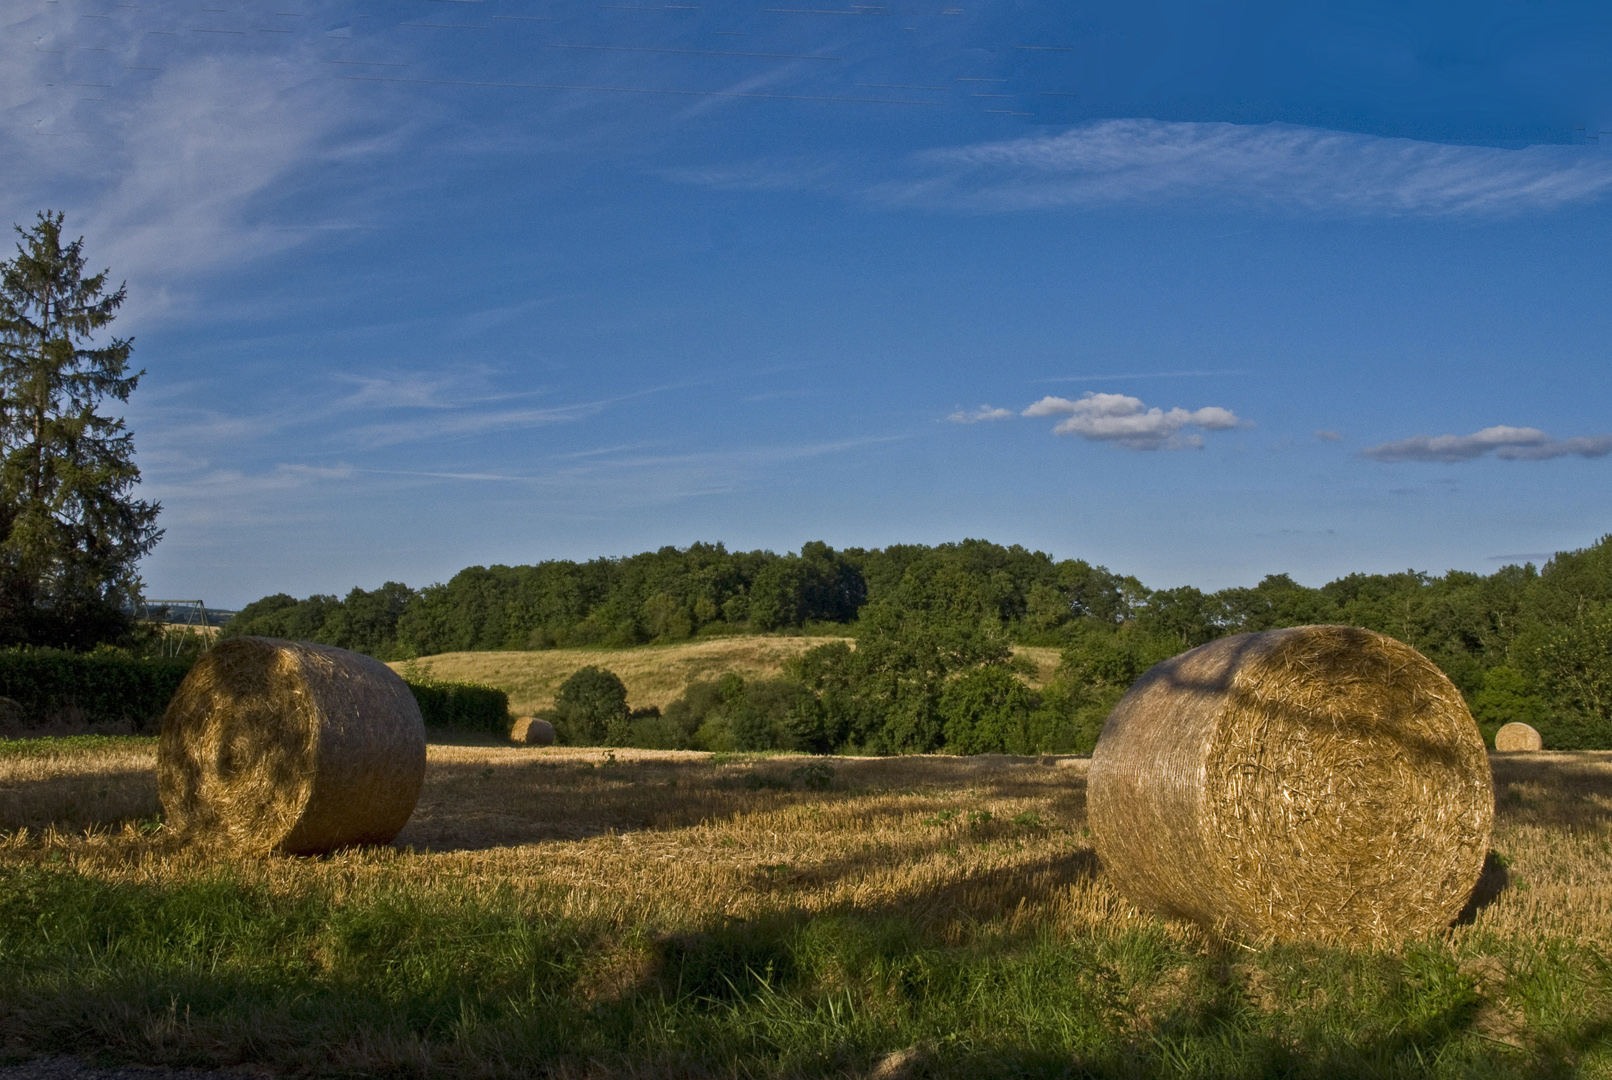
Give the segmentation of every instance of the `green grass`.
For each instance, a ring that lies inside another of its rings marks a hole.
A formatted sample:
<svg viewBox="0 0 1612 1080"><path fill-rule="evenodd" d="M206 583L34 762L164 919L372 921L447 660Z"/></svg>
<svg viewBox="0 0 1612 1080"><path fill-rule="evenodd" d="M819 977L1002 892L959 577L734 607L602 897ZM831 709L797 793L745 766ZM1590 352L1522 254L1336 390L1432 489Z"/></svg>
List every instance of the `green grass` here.
<svg viewBox="0 0 1612 1080"><path fill-rule="evenodd" d="M943 758L826 759L432 745L421 803L397 845L316 859L260 858L186 845L156 829L155 751L150 739L51 740L57 755L0 758L0 1055L73 1054L110 1061L214 1067L243 1064L300 1076L813 1077L1612 1077L1612 754L1497 757L1496 885L1473 920L1400 948L1372 950L1229 941L1206 929L1138 914L1111 885L1092 850L1084 809L1085 762Z"/></svg>
<svg viewBox="0 0 1612 1080"><path fill-rule="evenodd" d="M158 736L74 735L73 736L35 737L12 739L0 738L0 758L45 758L75 755L95 751L128 748L155 747Z"/></svg>
<svg viewBox="0 0 1612 1080"><path fill-rule="evenodd" d="M857 1074L892 1052L919 1046L918 1074L1020 1077L1430 1077L1590 1075L1609 1060L1609 1020L1575 1013L1562 991L1585 979L1607 990L1608 960L1590 948L1555 941L1517 962L1506 983L1549 1052L1519 1050L1478 1033L1483 995L1452 949L1435 941L1394 954L1293 947L1204 949L1184 946L1152 924L1107 936L1060 940L1041 931L933 937L899 912L792 914L716 922L696 932L666 935L563 915L559 893L518 894L497 886L422 894L384 882L339 897L322 889L279 890L243 883L226 870L165 887L105 882L64 867L0 868L1 1036L31 1052L98 1054L175 1064L266 1063L285 1071L359 1075L662 1074L764 1076Z"/></svg>

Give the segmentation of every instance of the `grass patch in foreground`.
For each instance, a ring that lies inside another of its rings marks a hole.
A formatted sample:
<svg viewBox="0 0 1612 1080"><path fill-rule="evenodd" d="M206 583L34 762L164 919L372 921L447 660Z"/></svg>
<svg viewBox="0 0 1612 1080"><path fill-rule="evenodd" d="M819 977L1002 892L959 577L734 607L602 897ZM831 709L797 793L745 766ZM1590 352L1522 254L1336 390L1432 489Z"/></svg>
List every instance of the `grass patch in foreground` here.
<svg viewBox="0 0 1612 1080"><path fill-rule="evenodd" d="M1506 885L1469 923L1397 951L1365 951L1234 942L1135 912L1108 886L1085 837L1084 763L919 758L863 759L712 758L688 754L432 746L424 796L398 847L348 852L324 859L224 859L112 821L64 832L63 817L0 836L0 1037L12 1057L56 1052L167 1065L259 1064L287 1074L409 1076L865 1076L885 1062L885 1076L1318 1077L1612 1077L1612 755L1548 755L1497 761L1497 850ZM81 808L105 786L111 801L151 797L153 762L88 754L9 781ZM814 763L832 768L820 785L795 772ZM39 794L16 811L42 821Z"/></svg>
<svg viewBox="0 0 1612 1080"><path fill-rule="evenodd" d="M670 936L565 916L553 902L508 891L419 893L383 885L338 897L322 889L286 893L236 880L227 869L166 887L104 882L63 869L10 866L0 873L0 944L11 979L0 995L5 1038L41 1051L116 1055L175 1064L263 1062L284 1070L422 1075L555 1074L823 1075L860 1073L891 1053L917 1046L914 1064L927 1073L1016 1076L1535 1076L1606 1063L1606 1021L1561 1014L1548 1044L1530 1052L1505 1045L1480 1030L1487 999L1481 981L1447 945L1426 944L1392 955L1303 948L1192 947L1152 926L1067 941L1030 929L938 941L901 915L779 913ZM1604 984L1605 969L1594 952L1557 942L1506 973L1507 990L1523 1004L1541 1001L1561 977Z"/></svg>
<svg viewBox="0 0 1612 1080"><path fill-rule="evenodd" d="M58 757L100 751L146 749L154 749L158 741L158 736L129 736L84 734L84 735L32 737L9 739L0 737L0 758Z"/></svg>

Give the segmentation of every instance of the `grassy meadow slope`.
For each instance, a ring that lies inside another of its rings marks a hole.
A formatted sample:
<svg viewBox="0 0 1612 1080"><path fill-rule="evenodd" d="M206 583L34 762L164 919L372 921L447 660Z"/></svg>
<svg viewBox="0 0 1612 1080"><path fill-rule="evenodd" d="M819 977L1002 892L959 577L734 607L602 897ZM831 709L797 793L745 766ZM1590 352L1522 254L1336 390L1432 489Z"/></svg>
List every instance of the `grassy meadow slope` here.
<svg viewBox="0 0 1612 1080"><path fill-rule="evenodd" d="M1612 753L1497 755L1495 854L1481 903L1467 922L1400 948L1376 950L1229 941L1201 928L1142 915L1113 888L1093 854L1085 817L1085 759L902 757L874 759L716 756L691 752L432 746L419 807L395 845L298 860L182 846L157 827L154 739L39 753L0 743L0 1042L8 1059L67 1053L171 1065L254 1065L275 1074L479 1077L1048 1077L1610 1077L1612 1060Z"/></svg>
<svg viewBox="0 0 1612 1080"><path fill-rule="evenodd" d="M690 681L716 678L731 671L747 678L773 678L783 675L787 663L811 648L835 641L851 642L850 638L748 635L629 649L564 649L533 651L475 651L438 654L412 662L417 671L445 681L477 682L501 688L510 696L510 709L517 715L527 715L552 706L554 692L569 675L588 664L612 670L625 682L630 707L664 707L680 696ZM1057 649L1020 647L1014 653L1033 659L1039 669L1035 684L1050 677L1060 658ZM401 672L407 664L395 661L389 666Z"/></svg>

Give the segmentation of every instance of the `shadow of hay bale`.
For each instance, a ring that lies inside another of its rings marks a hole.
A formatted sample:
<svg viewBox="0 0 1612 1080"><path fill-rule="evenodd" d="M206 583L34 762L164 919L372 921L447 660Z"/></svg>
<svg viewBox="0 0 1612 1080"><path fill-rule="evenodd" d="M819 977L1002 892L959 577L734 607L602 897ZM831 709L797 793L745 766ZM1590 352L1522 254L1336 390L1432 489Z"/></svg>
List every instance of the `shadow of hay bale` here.
<svg viewBox="0 0 1612 1080"><path fill-rule="evenodd" d="M1497 853L1491 850L1487 854L1479 877L1465 906L1453 921L1452 925L1471 925L1479 912L1496 903L1505 889L1509 886L1509 874L1505 864Z"/></svg>
<svg viewBox="0 0 1612 1080"><path fill-rule="evenodd" d="M1612 751L1544 751L1528 754L1494 753L1490 759L1495 788L1497 820L1512 824L1526 824L1548 827L1603 828L1612 823Z"/></svg>
<svg viewBox="0 0 1612 1080"><path fill-rule="evenodd" d="M619 762L600 763L611 751L599 747L596 760L580 758L575 748L536 751L504 745L488 755L464 755L471 760L444 760L441 753L430 760L416 810L394 843L439 853L584 839L605 834L673 830L702 824L723 825L745 814L797 805L825 807L881 796L892 798L857 809L870 828L914 814L913 800L966 791L972 801L1039 799L1050 824L1085 825L1085 779L1083 771L1034 765L981 769L966 758L940 756L854 759L797 755L718 761L695 754L635 759L624 749ZM829 788L814 791L792 775L803 763L827 765L834 773ZM1006 818L992 827L1009 828Z"/></svg>

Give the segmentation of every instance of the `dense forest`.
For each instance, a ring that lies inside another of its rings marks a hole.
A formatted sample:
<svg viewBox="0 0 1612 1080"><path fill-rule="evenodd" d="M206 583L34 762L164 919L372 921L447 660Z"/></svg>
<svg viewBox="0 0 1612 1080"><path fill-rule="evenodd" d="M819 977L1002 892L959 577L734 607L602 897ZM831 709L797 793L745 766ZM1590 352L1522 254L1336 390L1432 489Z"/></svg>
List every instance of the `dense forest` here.
<svg viewBox="0 0 1612 1080"><path fill-rule="evenodd" d="M1273 574L1255 586L1205 593L1191 586L1160 590L1086 562L980 541L837 551L817 541L786 555L700 544L619 558L468 568L444 583L415 590L396 582L345 596L269 596L245 607L225 630L317 641L396 660L453 651L668 643L706 635L760 632L831 633L856 637L857 649L830 644L808 652L786 686L699 687L683 708L615 725L612 740L757 748L1048 752L1089 747L1114 700L1152 662L1221 635L1311 623L1340 623L1377 629L1422 650L1458 684L1487 733L1510 719L1532 723L1554 748L1612 746L1612 536L1588 548L1559 554L1542 567L1509 565L1487 576L1464 572L1348 575L1314 589ZM1033 691L1012 667L1011 645L1059 646L1064 661L1052 683Z"/></svg>

